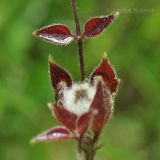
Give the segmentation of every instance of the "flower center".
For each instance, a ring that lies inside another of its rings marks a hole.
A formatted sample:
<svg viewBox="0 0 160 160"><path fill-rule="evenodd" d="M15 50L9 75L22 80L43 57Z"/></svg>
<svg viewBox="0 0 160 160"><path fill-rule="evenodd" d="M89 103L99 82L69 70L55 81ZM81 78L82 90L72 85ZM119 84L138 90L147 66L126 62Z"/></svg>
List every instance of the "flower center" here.
<svg viewBox="0 0 160 160"><path fill-rule="evenodd" d="M80 116L81 115L84 113L86 113L89 109L94 97L96 92L96 88L95 86L91 86L89 83L85 82L86 83L74 84L73 84L71 88L65 88L63 92L63 96L62 101L63 106L69 111L75 114Z"/></svg>
<svg viewBox="0 0 160 160"><path fill-rule="evenodd" d="M89 101L87 90L85 89L79 89L75 90L75 103L76 103L80 100L84 99L88 99Z"/></svg>

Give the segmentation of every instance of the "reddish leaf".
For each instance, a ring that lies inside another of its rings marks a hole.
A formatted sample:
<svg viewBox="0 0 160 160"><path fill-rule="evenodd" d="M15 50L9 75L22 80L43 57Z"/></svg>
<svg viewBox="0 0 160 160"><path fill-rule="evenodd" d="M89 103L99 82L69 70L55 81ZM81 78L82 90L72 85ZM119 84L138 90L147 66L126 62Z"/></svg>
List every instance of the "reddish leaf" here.
<svg viewBox="0 0 160 160"><path fill-rule="evenodd" d="M59 123L65 126L71 131L75 130L76 126L76 124L77 116L74 114L65 109L63 106L59 106L55 104L53 106L53 110L57 119Z"/></svg>
<svg viewBox="0 0 160 160"><path fill-rule="evenodd" d="M57 24L58 25L53 25L42 28L39 30L33 33L35 35L39 37L48 42L61 45L65 45L70 43L74 38L74 37L71 33L68 27L67 27L63 25Z"/></svg>
<svg viewBox="0 0 160 160"><path fill-rule="evenodd" d="M93 101L90 107L90 110L97 110L97 114L94 116L92 128L94 132L99 133L102 128L104 124L108 119L110 115L112 107L112 101L110 93L108 89L104 83L101 77L96 77L95 82L96 84L97 82L97 89L94 100Z"/></svg>
<svg viewBox="0 0 160 160"><path fill-rule="evenodd" d="M83 135L87 130L92 128L94 118L97 114L97 110L94 110L92 107L89 112L85 113L78 118L77 120L76 127L76 131L81 135L79 136L83 136Z"/></svg>
<svg viewBox="0 0 160 160"><path fill-rule="evenodd" d="M70 75L69 74L69 73L59 66L52 61L51 57L49 57L49 61L50 71L51 81L52 85L55 90L56 94L56 98L57 100L58 93L61 88L59 87L61 86L58 86L60 82L65 82L65 85L69 87L70 86L72 85L72 79Z"/></svg>
<svg viewBox="0 0 160 160"><path fill-rule="evenodd" d="M41 134L40 134L31 140L31 143L41 142L52 141L59 141L71 139L75 138L67 129L67 128L61 126L54 128L50 129L45 132Z"/></svg>
<svg viewBox="0 0 160 160"><path fill-rule="evenodd" d="M107 58L103 58L103 59L100 64L93 72L91 76L91 81L93 81L95 76L102 76L102 77L104 81L107 85L111 92L112 93L116 92L118 83L118 79L117 79L115 74L111 66L108 62Z"/></svg>
<svg viewBox="0 0 160 160"><path fill-rule="evenodd" d="M94 37L98 35L106 28L110 25L113 20L117 17L119 13L117 12L114 14L112 14L108 16L102 17L100 17L94 18L88 21L85 25L85 29L84 36L88 38L90 38Z"/></svg>
<svg viewBox="0 0 160 160"><path fill-rule="evenodd" d="M83 134L87 129L89 125L89 121L91 114L91 112L86 112L88 113L85 113L78 118L77 120L76 127L76 131L81 135L79 136L83 135Z"/></svg>

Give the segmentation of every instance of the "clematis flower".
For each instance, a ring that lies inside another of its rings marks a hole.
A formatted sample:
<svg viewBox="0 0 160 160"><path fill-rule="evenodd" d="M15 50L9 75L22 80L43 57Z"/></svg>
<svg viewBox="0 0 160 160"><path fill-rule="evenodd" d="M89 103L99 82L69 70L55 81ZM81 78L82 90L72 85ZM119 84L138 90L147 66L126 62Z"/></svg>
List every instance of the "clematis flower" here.
<svg viewBox="0 0 160 160"><path fill-rule="evenodd" d="M113 110L113 93L116 93L117 89L118 81L114 72L107 59L108 58L103 58L99 65L92 73L89 80L85 80L84 82L74 83L69 73L55 63L53 61L50 57L49 62L51 81L53 88L55 92L55 96L56 102L53 104L49 104L49 106L60 125L54 128L52 128L41 134L40 134L33 139L32 142L54 141L58 141L72 139L80 139L88 130L92 131L95 135L99 135L104 125L109 119Z"/></svg>

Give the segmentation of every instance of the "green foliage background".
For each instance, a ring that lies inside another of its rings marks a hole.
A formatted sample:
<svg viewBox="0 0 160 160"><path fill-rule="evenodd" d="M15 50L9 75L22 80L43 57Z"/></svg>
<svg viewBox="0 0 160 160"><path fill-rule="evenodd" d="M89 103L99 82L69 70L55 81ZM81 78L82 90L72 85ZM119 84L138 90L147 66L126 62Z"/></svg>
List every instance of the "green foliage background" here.
<svg viewBox="0 0 160 160"><path fill-rule="evenodd" d="M61 47L48 44L32 36L32 32L40 27L53 23L62 23L70 26L74 33L75 27L70 6L70 0L0 0L0 160L74 160L76 143L70 141L62 143L47 143L32 145L28 144L31 138L40 132L56 125L56 122L47 107L47 102L54 102L54 94L50 82L48 71L48 55L51 54L58 64L66 68L73 76L75 80L80 80L77 51L75 41L70 45ZM95 39L85 40L84 44L85 50L85 59L87 66L87 76L100 61L103 55L104 51L107 52L111 63L117 71L117 74L121 81L115 103L115 112L111 120L105 128L102 141L103 146L97 153L97 160L160 160L160 122L159 118L160 112L160 100L159 96L160 82L160 56L159 52L160 22L160 5L158 0L153 1L125 0L118 1L114 0L79 0L78 3L81 20L81 24L93 16L108 14L108 10L115 8L120 9L132 9L131 13L122 12L120 16L104 34ZM153 9L153 12L141 13L137 13L134 8L142 9L147 8Z"/></svg>

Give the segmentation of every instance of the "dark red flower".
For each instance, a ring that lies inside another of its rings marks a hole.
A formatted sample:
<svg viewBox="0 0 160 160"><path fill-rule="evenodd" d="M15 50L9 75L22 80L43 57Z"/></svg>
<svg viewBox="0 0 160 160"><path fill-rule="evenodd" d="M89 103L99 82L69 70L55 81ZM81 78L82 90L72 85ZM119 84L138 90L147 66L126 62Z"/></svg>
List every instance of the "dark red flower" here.
<svg viewBox="0 0 160 160"><path fill-rule="evenodd" d="M71 139L80 139L86 132L90 131L99 136L104 125L110 117L111 113L113 109L113 97L112 93L115 93L117 90L118 81L114 72L112 68L108 62L107 58L103 58L102 62L100 64L93 72L90 79L80 83L74 83L70 75L62 68L53 62L51 58L49 58L50 73L52 86L55 92L56 97L56 101L54 104L50 104L50 107L60 125L60 126L51 129L39 135L33 139L34 142L49 141L53 141Z"/></svg>

